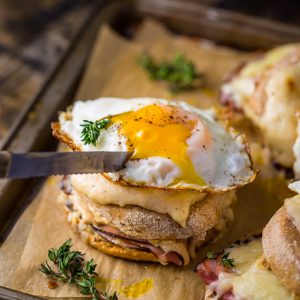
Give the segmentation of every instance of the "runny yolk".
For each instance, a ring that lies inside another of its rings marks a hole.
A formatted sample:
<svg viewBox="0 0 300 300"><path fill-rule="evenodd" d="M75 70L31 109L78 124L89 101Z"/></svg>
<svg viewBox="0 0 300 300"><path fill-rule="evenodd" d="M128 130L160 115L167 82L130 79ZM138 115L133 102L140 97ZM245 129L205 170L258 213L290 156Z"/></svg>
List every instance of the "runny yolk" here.
<svg viewBox="0 0 300 300"><path fill-rule="evenodd" d="M119 133L127 138L128 151L133 151L133 159L141 159L155 156L168 158L180 168L181 172L181 176L174 179L173 184L182 182L192 184L205 185L205 181L196 173L194 166L188 154L186 140L191 136L191 132L198 120L192 115L181 109L173 106L165 105L154 105L156 104L143 107L136 111L132 111L111 117L111 124L119 124Z"/></svg>

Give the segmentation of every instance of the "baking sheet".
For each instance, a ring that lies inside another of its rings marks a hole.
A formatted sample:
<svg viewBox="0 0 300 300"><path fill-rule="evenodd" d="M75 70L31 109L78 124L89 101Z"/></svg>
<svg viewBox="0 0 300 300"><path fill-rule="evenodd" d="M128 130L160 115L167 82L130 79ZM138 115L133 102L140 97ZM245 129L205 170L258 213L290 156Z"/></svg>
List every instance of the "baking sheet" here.
<svg viewBox="0 0 300 300"><path fill-rule="evenodd" d="M256 163L262 170L255 182L239 190L238 195L238 202L235 208L236 217L235 222L225 236L215 244L207 246L200 251L198 259L194 260L186 267L181 268L156 264L137 263L110 257L97 251L84 243L71 229L65 219L64 209L56 201L59 189L59 178L49 179L33 204L38 206L34 217L30 214L31 225L23 232L21 227L27 212L22 216L16 226L20 230L14 230L7 240L19 250L14 253L13 248L3 245L0 250L1 267L9 253L12 271L2 272L0 279L6 278L3 285L31 294L50 297L81 297L76 287L61 284L55 289L49 289L46 277L38 271L39 264L44 262L49 248L58 246L71 237L75 248L86 253L87 259L93 257L98 265L97 270L101 277L98 283L98 287L109 292L117 291L119 299L201 299L204 294L204 286L193 271L196 264L208 250L221 248L247 233L260 231L270 217L289 193L283 176L274 170L269 162L267 151L263 151L254 141L259 138L243 119L234 118L234 123L240 128L244 129L252 135L251 142ZM217 104L218 90L224 75L230 70L243 58L244 54L233 50L215 46L209 42L172 35L154 21L147 21L140 29L134 41L125 40L106 26L101 28L83 79L75 99L91 99L103 96L128 97L141 97L148 96L183 100L199 107L209 107ZM174 95L167 90L164 85L149 80L147 75L136 63L137 56L146 50L157 58L171 58L177 53L183 53L194 62L197 68L206 74L207 87L202 90L195 90Z"/></svg>

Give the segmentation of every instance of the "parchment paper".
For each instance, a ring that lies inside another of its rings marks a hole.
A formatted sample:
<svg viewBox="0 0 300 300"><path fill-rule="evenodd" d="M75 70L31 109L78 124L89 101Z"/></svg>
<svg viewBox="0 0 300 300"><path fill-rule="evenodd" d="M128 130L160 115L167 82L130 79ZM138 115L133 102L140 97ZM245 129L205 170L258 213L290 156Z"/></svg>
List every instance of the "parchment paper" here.
<svg viewBox="0 0 300 300"><path fill-rule="evenodd" d="M6 239L4 243L0 247L0 285L7 287L12 287L13 283L13 279L15 275L20 260L32 225L32 221L40 204L41 194L39 194L28 206L14 226L9 235Z"/></svg>
<svg viewBox="0 0 300 300"><path fill-rule="evenodd" d="M48 180L37 199L40 203L29 232L21 258L16 254L16 263L19 262L14 278L4 284L11 287L32 294L50 297L81 297L76 287L60 284L59 288L51 290L47 286L47 278L37 270L40 264L46 260L48 248L60 246L67 238L72 238L75 249L85 252L88 259L93 257L98 265L97 271L103 279L98 282L98 287L109 292L116 291L120 299L136 298L141 299L202 299L204 294L204 286L193 271L196 264L209 249L220 249L245 234L260 231L277 208L281 205L283 200L289 193L285 187L287 182L269 164L263 161L261 149L253 143L251 148L255 149L255 160L262 170L255 182L243 188L238 191L238 202L235 208L235 221L224 237L214 244L208 245L200 251L198 258L185 267L181 268L156 264L137 263L111 257L101 253L81 241L78 235L72 231L65 219L64 209L56 202L59 189L59 178ZM107 27L103 27L100 31L80 87L77 94L76 99L91 99L103 96L136 97L146 96L181 99L200 107L207 107L217 104L217 92L224 74L231 69L242 58L244 54L228 49L214 46L210 43L193 39L173 36L158 24L152 21L148 21L140 29L134 41L129 42L120 37ZM167 91L164 85L149 80L144 71L137 66L136 59L145 49L157 58L171 58L177 52L183 53L194 62L197 68L205 73L207 78L207 87L203 90L197 90L174 95ZM17 237L23 233L19 229L17 233L13 232L9 238L10 243L15 243L16 247L21 245ZM242 120L235 120L236 125L252 134L253 130ZM3 280L7 274L3 273L0 279ZM10 247L10 256L14 256ZM19 223L25 218L25 213Z"/></svg>

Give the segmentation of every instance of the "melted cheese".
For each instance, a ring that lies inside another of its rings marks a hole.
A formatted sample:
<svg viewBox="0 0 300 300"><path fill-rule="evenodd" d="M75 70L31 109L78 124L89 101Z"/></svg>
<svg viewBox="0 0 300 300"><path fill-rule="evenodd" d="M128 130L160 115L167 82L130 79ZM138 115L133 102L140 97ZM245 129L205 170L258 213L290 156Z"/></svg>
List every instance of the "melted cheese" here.
<svg viewBox="0 0 300 300"><path fill-rule="evenodd" d="M258 76L267 69L273 66L277 63L283 59L292 52L295 47L295 45L285 45L274 49L269 51L264 55L262 59L258 59L246 65L243 69L241 73L242 78L243 77L254 77Z"/></svg>
<svg viewBox="0 0 300 300"><path fill-rule="evenodd" d="M299 232L300 232L300 196L298 195L288 199L285 202L285 206L287 213L288 217L292 222Z"/></svg>
<svg viewBox="0 0 300 300"><path fill-rule="evenodd" d="M114 204L122 207L126 205L135 205L161 213L169 214L174 220L182 226L185 227L187 218L189 214L190 208L194 203L204 198L206 194L190 190L184 190L180 191L176 190L148 189L143 188L131 187L116 184L108 180L104 176L97 174L85 174L83 175L72 175L71 178L72 185L75 190L92 200L100 204Z"/></svg>
<svg viewBox="0 0 300 300"><path fill-rule="evenodd" d="M297 45L288 45L276 48L266 53L262 58L252 61L245 66L238 75L237 77L222 86L222 92L226 95L230 95L236 106L241 107L245 109L244 105L247 104L248 100L252 97L256 89L256 85L255 80L264 74L266 70L272 67L293 53L294 49L298 50L297 49Z"/></svg>
<svg viewBox="0 0 300 300"><path fill-rule="evenodd" d="M233 292L237 299L242 299L261 300L266 299L279 300L283 300L295 299L282 285L276 275L266 268L262 263L262 258L256 261L244 274L233 279Z"/></svg>
<svg viewBox="0 0 300 300"><path fill-rule="evenodd" d="M278 300L286 299L284 300L294 299L292 295L282 286L278 278L262 264L263 259L261 256L263 252L261 238L250 242L249 244L226 249L225 251L230 253L229 257L234 259L235 268L232 273L226 272L221 272L217 281L210 284L209 289L216 291L217 295L220 296L226 292L232 290L236 300L263 300L267 299Z"/></svg>
<svg viewBox="0 0 300 300"><path fill-rule="evenodd" d="M187 248L187 242L184 240L169 240L159 241L149 240L150 243L157 247L160 247L165 253L172 252L178 253L183 259L184 261L184 265L187 265L190 261L190 255Z"/></svg>
<svg viewBox="0 0 300 300"><path fill-rule="evenodd" d="M75 192L74 192L68 196L68 200L73 204L73 208L74 210L79 212L81 216L82 221L85 223L90 224L94 223L95 219L93 214L91 212L88 207L88 204Z"/></svg>
<svg viewBox="0 0 300 300"><path fill-rule="evenodd" d="M234 279L244 273L250 268L254 261L258 259L262 253L262 246L261 239L257 239L250 242L246 245L238 246L225 249L225 253L230 253L229 257L234 259L234 263L235 267L234 269L235 273L221 272L219 276L218 280L209 285L209 289L216 291L218 296L222 296L226 292L232 289Z"/></svg>
<svg viewBox="0 0 300 300"><path fill-rule="evenodd" d="M235 270L240 274L241 274L248 270L255 260L257 260L261 255L263 253L261 239L255 239L247 244L247 245L238 246L233 248L229 248L224 251L227 252L225 253L230 252L230 258L234 258Z"/></svg>

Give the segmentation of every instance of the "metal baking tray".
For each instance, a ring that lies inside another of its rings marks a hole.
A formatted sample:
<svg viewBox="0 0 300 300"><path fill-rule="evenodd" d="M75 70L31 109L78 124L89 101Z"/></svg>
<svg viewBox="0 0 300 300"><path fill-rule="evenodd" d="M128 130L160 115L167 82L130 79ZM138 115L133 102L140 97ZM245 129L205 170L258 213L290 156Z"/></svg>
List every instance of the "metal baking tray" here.
<svg viewBox="0 0 300 300"><path fill-rule="evenodd" d="M135 30L145 17L150 17L158 20L176 34L205 38L219 44L245 50L255 50L268 48L275 45L290 42L300 41L300 31L298 27L292 26L248 16L238 13L221 10L193 2L170 0L152 0L126 1L107 1L106 4L101 3L84 24L78 35L74 39L70 47L38 94L20 114L5 142L0 150L15 151L45 151L53 150L56 146L56 142L52 139L49 123L56 118L57 111L62 110L71 102L98 29L101 24L108 23L117 31L128 38L132 38ZM5 242L5 238L22 212L34 197L43 184L43 179L35 179L31 180L0 180L0 244ZM40 299L18 292L0 286L0 299Z"/></svg>

